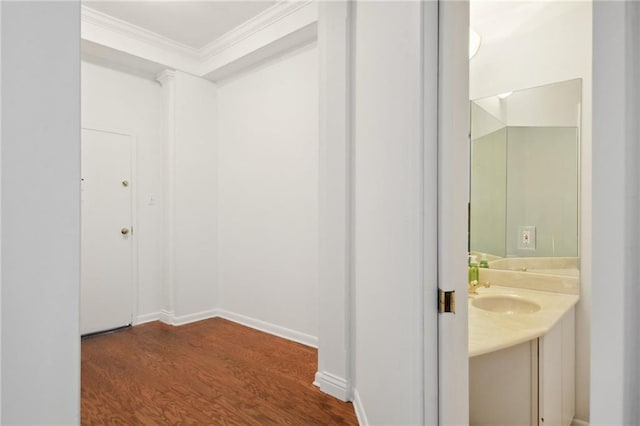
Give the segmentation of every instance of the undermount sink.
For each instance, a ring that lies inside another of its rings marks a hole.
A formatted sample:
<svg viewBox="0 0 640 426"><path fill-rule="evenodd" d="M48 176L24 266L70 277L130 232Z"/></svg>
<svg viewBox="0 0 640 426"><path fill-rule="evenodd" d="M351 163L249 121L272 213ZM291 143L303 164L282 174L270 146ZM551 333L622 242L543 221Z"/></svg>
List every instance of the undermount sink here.
<svg viewBox="0 0 640 426"><path fill-rule="evenodd" d="M487 296L481 296L473 299L472 304L474 307L491 312L505 314L523 314L534 313L540 310L541 306L536 303L519 296L513 295L491 295Z"/></svg>

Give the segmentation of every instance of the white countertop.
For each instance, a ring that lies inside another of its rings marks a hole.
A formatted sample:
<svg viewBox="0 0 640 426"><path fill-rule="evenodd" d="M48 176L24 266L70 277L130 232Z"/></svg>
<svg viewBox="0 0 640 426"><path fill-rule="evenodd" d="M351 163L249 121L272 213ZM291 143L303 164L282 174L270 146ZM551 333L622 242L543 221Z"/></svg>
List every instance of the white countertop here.
<svg viewBox="0 0 640 426"><path fill-rule="evenodd" d="M469 357L480 355L509 347L543 336L553 328L561 319L580 299L577 295L558 293L492 285L488 288L478 288L478 295L469 295ZM533 313L507 314L490 312L472 306L472 300L477 297L482 297L488 295L514 295L526 298L537 303L542 308L538 311Z"/></svg>

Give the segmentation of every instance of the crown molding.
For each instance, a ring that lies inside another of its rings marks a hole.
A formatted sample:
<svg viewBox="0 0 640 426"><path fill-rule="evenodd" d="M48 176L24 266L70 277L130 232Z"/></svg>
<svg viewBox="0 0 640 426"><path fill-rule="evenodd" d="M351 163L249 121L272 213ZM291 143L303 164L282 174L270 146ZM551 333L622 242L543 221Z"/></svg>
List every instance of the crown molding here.
<svg viewBox="0 0 640 426"><path fill-rule="evenodd" d="M149 44L163 50L172 51L179 54L193 57L195 59L200 59L200 51L190 46L181 43L146 29L127 22L90 8L82 4L81 9L81 22L95 25L103 29L114 32L126 37L134 39L141 42Z"/></svg>
<svg viewBox="0 0 640 426"><path fill-rule="evenodd" d="M156 81L158 81L164 87L167 83L175 80L176 72L175 70L167 69L168 70L164 70L156 75Z"/></svg>
<svg viewBox="0 0 640 426"><path fill-rule="evenodd" d="M138 26L83 5L81 9L82 39L89 42L112 49L111 57L119 52L134 56L166 68L180 70L201 77L211 79L217 75L225 75L236 72L256 61L264 59L265 55L278 53L317 35L317 0L281 0L269 8L226 33L199 49L194 48Z"/></svg>
<svg viewBox="0 0 640 426"><path fill-rule="evenodd" d="M285 0L278 2L269 8L226 33L201 48L199 52L202 60L206 61L210 60L223 51L232 47L240 42L301 9L309 6L313 4L315 0Z"/></svg>

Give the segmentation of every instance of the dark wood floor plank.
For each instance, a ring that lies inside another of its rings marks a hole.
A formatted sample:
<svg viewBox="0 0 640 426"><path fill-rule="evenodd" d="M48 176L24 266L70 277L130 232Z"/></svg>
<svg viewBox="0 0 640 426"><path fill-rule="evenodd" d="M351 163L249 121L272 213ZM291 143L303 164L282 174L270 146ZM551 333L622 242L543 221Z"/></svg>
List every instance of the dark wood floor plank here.
<svg viewBox="0 0 640 426"><path fill-rule="evenodd" d="M339 401L320 392L312 383L317 367L317 353L315 349L248 328L220 318L215 318L178 327L173 327L157 322L82 340L82 392L81 413L83 425L178 425L358 425L352 405Z"/></svg>

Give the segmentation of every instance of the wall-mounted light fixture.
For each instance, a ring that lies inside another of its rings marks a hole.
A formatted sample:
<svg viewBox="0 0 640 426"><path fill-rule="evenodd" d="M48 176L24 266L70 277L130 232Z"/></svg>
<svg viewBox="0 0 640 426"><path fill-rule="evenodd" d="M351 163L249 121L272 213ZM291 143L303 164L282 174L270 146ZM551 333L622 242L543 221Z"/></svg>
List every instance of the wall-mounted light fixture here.
<svg viewBox="0 0 640 426"><path fill-rule="evenodd" d="M481 44L481 37L476 31L471 28L469 30L469 58L470 60L475 56L479 49Z"/></svg>

